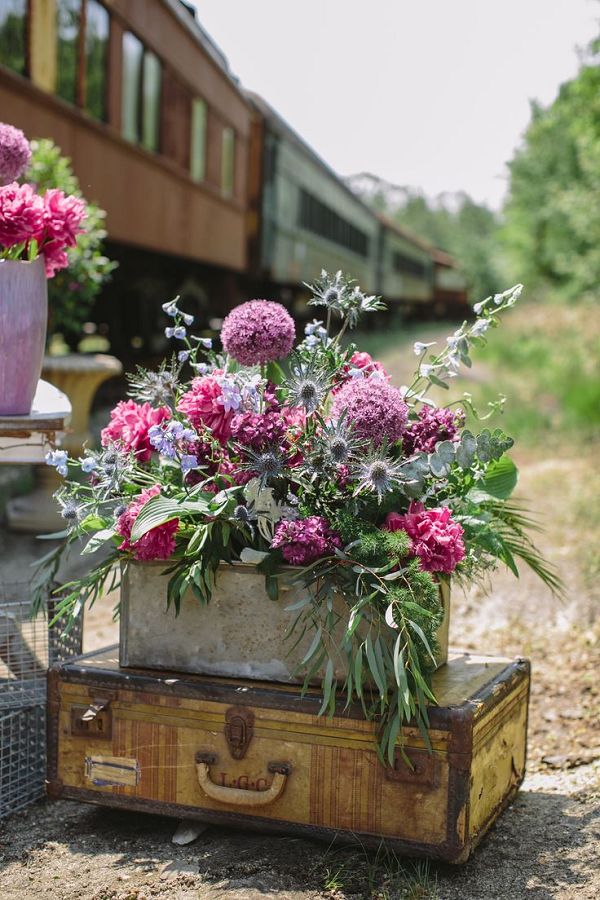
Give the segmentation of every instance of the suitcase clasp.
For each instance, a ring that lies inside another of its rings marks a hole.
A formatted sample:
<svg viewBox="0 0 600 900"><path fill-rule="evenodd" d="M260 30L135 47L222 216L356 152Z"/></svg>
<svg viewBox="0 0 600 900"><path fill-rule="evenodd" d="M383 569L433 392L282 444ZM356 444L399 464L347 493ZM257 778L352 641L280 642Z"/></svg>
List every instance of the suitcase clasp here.
<svg viewBox="0 0 600 900"><path fill-rule="evenodd" d="M231 756L235 759L242 759L245 755L253 735L254 714L252 710L241 707L230 707L225 714L225 723L224 732L225 736Z"/></svg>

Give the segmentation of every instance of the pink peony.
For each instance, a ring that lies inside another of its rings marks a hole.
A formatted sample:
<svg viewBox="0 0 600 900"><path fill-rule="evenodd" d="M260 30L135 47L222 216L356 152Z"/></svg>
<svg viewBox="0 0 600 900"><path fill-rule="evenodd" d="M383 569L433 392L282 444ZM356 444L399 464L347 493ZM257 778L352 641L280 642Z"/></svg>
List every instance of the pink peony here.
<svg viewBox="0 0 600 900"><path fill-rule="evenodd" d="M153 449L148 436L148 432L151 427L171 418L171 411L165 407L155 409L149 403L139 404L132 400L118 402L116 407L112 410L109 425L101 431L101 442L104 447L114 442L125 451L135 453L137 462L147 462L150 458Z"/></svg>
<svg viewBox="0 0 600 900"><path fill-rule="evenodd" d="M408 409L398 389L381 380L356 378L346 382L334 396L331 413L333 420L339 419L346 410L345 422L351 426L354 435L379 447L386 438L390 442L395 442L402 436L408 415Z"/></svg>
<svg viewBox="0 0 600 900"><path fill-rule="evenodd" d="M66 196L62 191L55 189L48 189L43 197L44 209L44 232L39 241L45 259L46 275L50 278L59 270L68 266L68 259L66 248L75 246L78 234L83 231L82 223L86 213L85 201L75 196Z"/></svg>
<svg viewBox="0 0 600 900"><path fill-rule="evenodd" d="M411 552L420 559L422 570L450 574L465 557L466 553L463 538L463 529L461 525L453 521L449 507L425 509L423 504L412 502L406 515L391 513L386 517L385 526L389 531L405 530L411 539Z"/></svg>
<svg viewBox="0 0 600 900"><path fill-rule="evenodd" d="M160 494L160 487L156 485L141 493L118 518L116 528L117 533L125 539L119 546L120 550L132 552L135 559L140 560L164 560L171 556L176 546L175 537L179 524L179 519L174 519L147 532L137 541L131 542L131 532L134 524L142 508L151 498Z"/></svg>
<svg viewBox="0 0 600 900"><path fill-rule="evenodd" d="M67 196L59 189L48 189L43 196L45 215L46 237L47 241L55 241L63 247L71 247L75 246L78 234L83 231L82 223L86 215L86 206L83 200L75 196Z"/></svg>
<svg viewBox="0 0 600 900"><path fill-rule="evenodd" d="M437 443L444 440L453 440L465 423L465 415L461 409L454 410L446 408L433 409L424 405L418 413L418 421L409 423L403 434L403 449L407 456L417 451L423 451L429 453L433 452Z"/></svg>
<svg viewBox="0 0 600 900"><path fill-rule="evenodd" d="M194 427L198 429L204 427L209 429L217 440L224 443L231 437L231 422L235 414L233 409L227 410L223 403L223 392L219 379L213 374L193 379L190 390L181 396L177 407L178 411L183 413Z"/></svg>
<svg viewBox="0 0 600 900"><path fill-rule="evenodd" d="M304 566L321 557L331 554L336 547L341 547L341 540L338 534L331 529L328 523L322 516L311 516L304 519L293 520L282 520L276 525L271 547L275 549L280 549L285 560L292 565Z"/></svg>
<svg viewBox="0 0 600 900"><path fill-rule="evenodd" d="M55 242L45 245L42 252L45 264L45 273L47 278L51 278L60 270L65 268L70 264L66 250Z"/></svg>
<svg viewBox="0 0 600 900"><path fill-rule="evenodd" d="M20 129L5 123L0 123L0 185L5 185L18 179L28 166L31 158L31 152L28 140Z"/></svg>
<svg viewBox="0 0 600 900"><path fill-rule="evenodd" d="M43 235L44 219L44 207L42 198L38 196L29 184L19 185L15 182L0 188L0 246L9 248L35 238L39 242Z"/></svg>
<svg viewBox="0 0 600 900"><path fill-rule="evenodd" d="M265 300L254 300L242 304L231 311L223 323L221 334L222 345L226 352L242 365L249 366L266 363L286 356L292 349L295 337L295 326L292 318L281 304Z"/></svg>
<svg viewBox="0 0 600 900"><path fill-rule="evenodd" d="M351 377L350 373L352 369L359 369L365 377L374 376L375 374L383 380L389 382L391 377L380 362L372 358L368 352L355 351L351 357L348 364L344 367L344 381Z"/></svg>

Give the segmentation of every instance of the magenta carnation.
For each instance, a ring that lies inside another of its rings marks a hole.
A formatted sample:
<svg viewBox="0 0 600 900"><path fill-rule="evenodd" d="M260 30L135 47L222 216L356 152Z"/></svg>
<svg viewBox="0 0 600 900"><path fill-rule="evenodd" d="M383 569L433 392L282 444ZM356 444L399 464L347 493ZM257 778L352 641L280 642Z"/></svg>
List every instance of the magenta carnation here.
<svg viewBox="0 0 600 900"><path fill-rule="evenodd" d="M224 443L231 437L231 421L235 414L234 410L225 408L221 383L214 374L195 378L192 382L190 390L182 395L177 406L178 411L183 413L196 429L208 428L216 439Z"/></svg>
<svg viewBox="0 0 600 900"><path fill-rule="evenodd" d="M345 421L352 426L354 435L378 446L386 439L390 442L396 441L402 436L408 416L408 409L398 389L381 380L370 378L366 379L358 378L347 381L334 396L332 407L332 417L335 421L346 411Z"/></svg>
<svg viewBox="0 0 600 900"><path fill-rule="evenodd" d="M45 217L43 200L35 192L29 184L19 185L15 182L0 188L0 245L7 248L29 241L34 238L39 242L42 237Z"/></svg>
<svg viewBox="0 0 600 900"><path fill-rule="evenodd" d="M422 570L450 574L465 557L466 553L463 538L463 529L461 525L453 521L449 507L441 507L433 509L425 509L423 504L412 502L406 515L391 513L386 517L385 526L389 531L405 530L411 539L411 552L420 559Z"/></svg>
<svg viewBox="0 0 600 900"><path fill-rule="evenodd" d="M456 437L458 430L465 425L465 413L460 409L453 410L445 408L433 409L424 405L418 413L418 421L410 423L406 428L403 435L403 449L407 455L419 451L430 453L434 451L437 443L444 440L452 440Z"/></svg>
<svg viewBox="0 0 600 900"><path fill-rule="evenodd" d="M292 565L304 566L319 558L332 553L335 547L341 547L341 540L338 534L331 529L328 523L322 516L311 516L304 519L293 520L282 520L276 526L271 548L280 549L285 560Z"/></svg>
<svg viewBox="0 0 600 900"><path fill-rule="evenodd" d="M179 520L175 519L151 529L138 540L131 543L131 532L134 524L142 508L151 498L160 494L160 487L156 485L141 493L118 518L116 528L117 533L124 538L118 549L132 552L135 559L142 560L164 560L171 556L175 548L175 537L179 524Z"/></svg>
<svg viewBox="0 0 600 900"><path fill-rule="evenodd" d="M111 412L109 425L101 431L101 442L104 447L114 443L121 447L125 452L133 452L138 462L147 462L150 458L153 449L148 436L148 432L151 427L171 417L171 411L165 407L155 409L148 403L138 404L131 400L119 402Z"/></svg>
<svg viewBox="0 0 600 900"><path fill-rule="evenodd" d="M295 338L295 326L292 318L281 304L265 300L254 300L242 304L232 310L223 322L221 337L224 350L239 363L246 366L266 363L286 356L292 349Z"/></svg>
<svg viewBox="0 0 600 900"><path fill-rule="evenodd" d="M0 123L0 185L5 185L18 179L28 166L31 158L31 151L29 143L23 132L19 129L4 123Z"/></svg>

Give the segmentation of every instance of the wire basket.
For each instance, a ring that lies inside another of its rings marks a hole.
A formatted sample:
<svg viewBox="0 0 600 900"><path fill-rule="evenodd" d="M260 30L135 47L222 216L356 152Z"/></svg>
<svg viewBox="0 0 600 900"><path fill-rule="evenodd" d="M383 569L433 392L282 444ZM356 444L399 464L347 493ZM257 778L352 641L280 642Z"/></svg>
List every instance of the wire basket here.
<svg viewBox="0 0 600 900"><path fill-rule="evenodd" d="M67 634L63 634L64 622L58 621L50 626L54 616L54 600L48 600L47 615L40 614L32 618L31 588L28 581L0 585L0 819L43 796L46 758L46 675L48 667L55 663L81 653L83 628L81 619L75 622Z"/></svg>
<svg viewBox="0 0 600 900"><path fill-rule="evenodd" d="M13 710L0 714L0 819L26 806L43 796L46 762L46 752L45 731L46 713L45 704Z"/></svg>
<svg viewBox="0 0 600 900"><path fill-rule="evenodd" d="M81 653L82 643L82 620L78 619L67 634L63 634L64 623L59 621L50 626L54 613L55 600L49 600L47 616L40 614L33 619L29 583L3 584L0 588L0 712L46 703L46 674L48 667L59 661Z"/></svg>

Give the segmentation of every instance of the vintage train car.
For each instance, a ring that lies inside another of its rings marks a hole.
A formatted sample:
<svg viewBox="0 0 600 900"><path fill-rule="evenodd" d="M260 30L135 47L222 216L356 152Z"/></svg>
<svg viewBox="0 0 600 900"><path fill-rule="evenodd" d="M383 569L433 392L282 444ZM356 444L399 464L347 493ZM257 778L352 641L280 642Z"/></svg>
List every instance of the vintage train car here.
<svg viewBox="0 0 600 900"><path fill-rule="evenodd" d="M29 137L51 137L71 159L84 193L106 209L110 254L122 263L104 300L103 312L111 319L111 344L122 356L128 355L118 339L124 332L148 345L157 326L152 310L175 288L187 285L193 302L210 310L238 301L239 279L246 272L246 179L252 110L222 55L181 0L4 0L0 5L0 118L22 128Z"/></svg>
<svg viewBox="0 0 600 900"><path fill-rule="evenodd" d="M3 0L0 4L0 118L22 128L29 137L51 137L71 159L85 195L107 210L108 252L120 265L91 316L106 331L111 351L125 362L165 351L160 305L178 292L202 325L216 324L233 304L251 295L278 298L300 316L306 315L304 282L313 280L322 269L351 273L368 293L381 293L391 305L409 312L455 307L460 276L450 258L376 214L261 97L245 92L233 76L226 59L182 0Z"/></svg>
<svg viewBox="0 0 600 900"><path fill-rule="evenodd" d="M398 306L408 315L424 309L431 303L434 291L435 268L431 247L413 234L382 215L378 215L379 223L378 274L377 293L384 297L389 305Z"/></svg>
<svg viewBox="0 0 600 900"><path fill-rule="evenodd" d="M365 291L375 294L377 287L379 224L375 215L347 186L343 181L261 96L247 93L255 109L249 183L250 198L249 259L250 269L257 283L276 287L282 298L300 310L306 292L302 283L312 281L323 268L332 273L340 269L354 276Z"/></svg>
<svg viewBox="0 0 600 900"><path fill-rule="evenodd" d="M457 265L453 257L441 250L433 247L432 254L434 265L434 288L432 304L433 315L439 316L467 316L472 312L468 300L467 282L464 274Z"/></svg>

